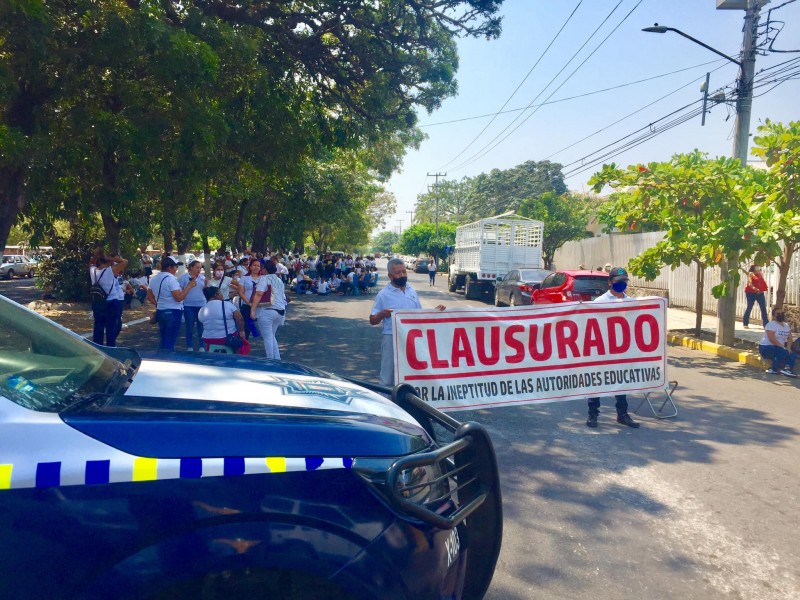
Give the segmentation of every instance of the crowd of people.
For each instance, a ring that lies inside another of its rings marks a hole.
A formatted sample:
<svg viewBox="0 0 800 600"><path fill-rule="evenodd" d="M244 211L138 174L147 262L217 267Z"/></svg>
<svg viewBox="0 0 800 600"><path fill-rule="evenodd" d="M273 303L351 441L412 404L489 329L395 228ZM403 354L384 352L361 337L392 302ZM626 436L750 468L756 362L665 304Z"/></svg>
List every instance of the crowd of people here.
<svg viewBox="0 0 800 600"><path fill-rule="evenodd" d="M150 321L159 328L161 350L174 350L183 328L187 351L207 351L213 346L225 345L229 335L240 337L244 343L233 342L237 353L249 354L251 338L261 337L267 358L281 359L276 334L285 321L286 308L291 294L316 294L320 296L359 294L377 286L379 277L374 257L326 253L304 259L298 255L224 252L213 256L209 277L205 275L203 262L194 259L185 265L174 256L165 256L159 262L143 250L140 258L143 268L125 277L126 260L99 250L92 259L89 271L91 283L100 285L108 294L107 306L93 305L94 327L93 342L113 347L121 329L123 308L131 308L134 298L142 304L149 302L156 308ZM185 272L179 276L180 267L185 267ZM226 306L218 306L218 301L226 302Z"/></svg>

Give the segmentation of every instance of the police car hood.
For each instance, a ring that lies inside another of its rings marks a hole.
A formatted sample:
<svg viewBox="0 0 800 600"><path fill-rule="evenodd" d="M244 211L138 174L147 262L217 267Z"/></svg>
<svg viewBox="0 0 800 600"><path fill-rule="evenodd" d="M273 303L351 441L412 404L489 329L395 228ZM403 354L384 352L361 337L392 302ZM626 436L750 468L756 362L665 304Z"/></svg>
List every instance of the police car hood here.
<svg viewBox="0 0 800 600"><path fill-rule="evenodd" d="M197 356L180 360L144 359L130 385L107 402L88 404L61 414L66 423L84 433L120 450L136 455L157 458L268 456L401 456L429 447L430 440L422 427L407 413L384 397L348 382L296 365L271 361L244 360L237 357Z"/></svg>

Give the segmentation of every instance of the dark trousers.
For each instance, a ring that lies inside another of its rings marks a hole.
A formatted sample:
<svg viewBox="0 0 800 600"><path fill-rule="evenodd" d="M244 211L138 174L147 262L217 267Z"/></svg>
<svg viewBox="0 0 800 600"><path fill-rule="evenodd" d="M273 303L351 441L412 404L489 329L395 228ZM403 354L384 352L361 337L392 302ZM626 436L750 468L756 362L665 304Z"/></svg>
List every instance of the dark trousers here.
<svg viewBox="0 0 800 600"><path fill-rule="evenodd" d="M628 413L628 405L626 395L620 394L615 396L616 400L616 410L619 417ZM588 414L595 416L599 415L600 397L588 398Z"/></svg>
<svg viewBox="0 0 800 600"><path fill-rule="evenodd" d="M198 319L198 315L202 307L196 306L184 306L184 317L186 325L186 346L189 350L193 349L193 333L196 326L198 333L198 342L201 347L202 345L203 330L203 323Z"/></svg>
<svg viewBox="0 0 800 600"><path fill-rule="evenodd" d="M175 343L179 335L183 316L183 311L179 309L170 309L166 310L157 310L157 321L159 326L160 336L160 342L159 349L174 351L175 347Z"/></svg>
<svg viewBox="0 0 800 600"><path fill-rule="evenodd" d="M762 321L765 328L769 321L767 311L765 297L765 293L752 293L746 292L746 299L747 303L742 322L744 326L748 326L751 312L755 303L758 302L761 311Z"/></svg>
<svg viewBox="0 0 800 600"><path fill-rule="evenodd" d="M105 345L111 347L116 346L116 338L121 330L122 322L123 300L107 300L104 307L92 307L94 321L93 334L93 340L96 344Z"/></svg>
<svg viewBox="0 0 800 600"><path fill-rule="evenodd" d="M772 361L772 370L779 371L785 368L792 371L797 355L779 346L773 345L759 345L759 351L762 357Z"/></svg>

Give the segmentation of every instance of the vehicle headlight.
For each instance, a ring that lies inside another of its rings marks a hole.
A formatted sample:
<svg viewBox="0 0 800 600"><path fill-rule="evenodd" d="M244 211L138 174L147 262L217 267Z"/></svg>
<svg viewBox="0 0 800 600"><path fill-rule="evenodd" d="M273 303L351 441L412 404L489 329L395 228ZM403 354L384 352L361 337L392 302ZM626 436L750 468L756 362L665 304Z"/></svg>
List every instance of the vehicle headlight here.
<svg viewBox="0 0 800 600"><path fill-rule="evenodd" d="M445 501L450 498L449 479L443 474L439 464L418 466L402 470L395 481L395 491L403 498L416 504L425 505L431 510L439 502Z"/></svg>

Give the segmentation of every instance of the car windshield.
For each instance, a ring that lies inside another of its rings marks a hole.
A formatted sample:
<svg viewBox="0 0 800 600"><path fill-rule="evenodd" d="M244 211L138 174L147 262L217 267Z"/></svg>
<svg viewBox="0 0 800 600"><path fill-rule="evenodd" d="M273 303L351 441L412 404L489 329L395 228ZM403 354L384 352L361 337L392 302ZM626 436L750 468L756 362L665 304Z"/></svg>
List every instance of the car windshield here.
<svg viewBox="0 0 800 600"><path fill-rule="evenodd" d="M573 291L585 293L604 293L608 287L608 277L588 276L584 277L575 277Z"/></svg>
<svg viewBox="0 0 800 600"><path fill-rule="evenodd" d="M122 365L85 341L31 311L0 296L0 394L25 408L46 412L58 412L81 398L94 393L105 393L118 374L125 371Z"/></svg>
<svg viewBox="0 0 800 600"><path fill-rule="evenodd" d="M524 270L520 272L521 277L520 277L522 281L535 281L533 282L541 281L551 273L550 271L542 269L536 269L532 270Z"/></svg>

